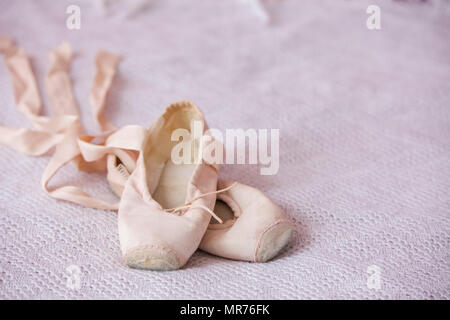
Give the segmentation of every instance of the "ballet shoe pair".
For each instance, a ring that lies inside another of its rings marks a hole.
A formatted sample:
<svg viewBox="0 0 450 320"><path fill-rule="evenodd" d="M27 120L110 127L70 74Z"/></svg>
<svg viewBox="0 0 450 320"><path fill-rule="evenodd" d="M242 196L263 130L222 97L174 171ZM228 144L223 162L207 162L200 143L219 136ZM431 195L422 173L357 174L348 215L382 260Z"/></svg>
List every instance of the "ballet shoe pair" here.
<svg viewBox="0 0 450 320"><path fill-rule="evenodd" d="M192 152L191 162L175 164L171 154L179 141L172 141L171 137L174 130L181 129L191 134L194 120L203 127L202 138L208 135L207 128L202 112L192 103L183 101L170 105L163 114L149 128L142 144L142 148L137 158L134 153L109 154L107 160L107 178L113 190L121 199L118 214L119 238L124 259L129 267L154 270L175 270L181 268L198 248L209 253L229 259L257 262L265 262L277 255L288 243L292 235L292 224L286 215L278 206L259 190L238 182L218 180L218 165L206 162L203 158L198 161L199 155ZM183 142L198 150L202 139L190 138L186 135ZM207 142L214 143L214 139L208 136Z"/></svg>
<svg viewBox="0 0 450 320"><path fill-rule="evenodd" d="M69 73L73 51L68 43L64 43L50 52L50 68L45 80L47 91L54 115L50 117L41 115L42 103L36 80L27 54L8 37L0 37L0 49L12 78L14 93L18 110L32 123L33 129L8 127L0 125L0 143L31 156L41 156L54 149L51 159L42 176L41 186L48 195L54 198L97 209L118 210L118 224L120 244L125 262L130 267L154 270L173 270L181 268L198 248L215 255L231 259L258 262L264 262L276 256L289 241L293 230L291 223L283 211L259 190L237 182L218 180L218 165L212 161L207 162L195 152L216 142L208 133L203 114L194 104L187 102L174 103L147 129L134 125L117 128L104 117L102 112L106 104L106 97L117 69L119 56L101 50L96 57L97 71L91 91L90 102L101 132L96 136L86 136L81 125L77 104L72 89ZM81 171L107 171L107 178L113 191L121 198L119 202L111 203L91 196L81 189L72 185L50 188L49 182L56 172L70 162ZM171 159L178 143L172 139L172 133L179 128L184 134L182 144L189 144L191 152L182 155L188 160L180 163ZM193 121L201 124L200 135L191 134ZM101 143L92 143L100 138Z"/></svg>

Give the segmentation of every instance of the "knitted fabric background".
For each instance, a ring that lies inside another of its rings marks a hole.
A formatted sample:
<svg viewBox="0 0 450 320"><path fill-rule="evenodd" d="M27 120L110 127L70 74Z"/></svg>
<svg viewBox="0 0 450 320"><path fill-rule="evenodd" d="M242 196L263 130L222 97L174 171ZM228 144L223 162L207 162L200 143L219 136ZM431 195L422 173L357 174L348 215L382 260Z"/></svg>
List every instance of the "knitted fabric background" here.
<svg viewBox="0 0 450 320"><path fill-rule="evenodd" d="M40 177L50 157L31 158L0 145L0 298L180 298L283 299L287 298L450 299L450 6L448 1L378 1L292 0L264 2L272 20L268 25L243 1L154 1L146 11L128 18L117 15L106 16L90 1L51 1L3 0L0 4L0 34L11 36L30 56L41 88L48 65L48 52L66 39L76 52L71 74L84 125L89 133L96 133L88 98L95 71L94 56L99 48L123 55L108 101L106 115L115 125L137 124L147 126L172 102L185 99L193 100L204 112L209 126L216 129L280 128L280 170L275 176L261 176L257 165L228 165L221 168L220 177L238 180L261 189L283 208L295 223L294 239L281 255L269 263L259 264L227 260L198 251L183 269L175 272L152 272L129 269L123 262L119 246L116 213L85 208L50 198L40 189ZM51 185L75 184L102 198L115 200L103 175L79 173L70 164L56 176ZM1 125L21 127L30 125L16 109L9 75L4 64L0 62L0 85ZM66 7L75 3L81 7L81 30L66 29ZM375 3L381 7L381 30L369 30L366 26L367 6ZM71 265L79 267L80 289L71 285ZM380 280L380 289L368 285L374 269Z"/></svg>

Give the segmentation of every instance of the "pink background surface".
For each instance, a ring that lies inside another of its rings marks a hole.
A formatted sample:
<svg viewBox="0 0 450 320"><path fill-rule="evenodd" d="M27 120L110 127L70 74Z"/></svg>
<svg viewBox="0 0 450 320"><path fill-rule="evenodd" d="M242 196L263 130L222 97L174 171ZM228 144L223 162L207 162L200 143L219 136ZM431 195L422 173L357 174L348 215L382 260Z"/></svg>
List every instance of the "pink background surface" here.
<svg viewBox="0 0 450 320"><path fill-rule="evenodd" d="M48 51L65 39L71 43L76 54L71 75L87 132L96 133L88 98L95 70L93 62L96 50L103 49L122 54L123 58L108 101L107 115L116 125L137 124L148 126L171 101L191 99L204 111L210 127L222 130L229 128L280 128L280 170L276 176L260 176L258 166L231 165L222 168L220 175L261 188L286 210L295 223L295 236L288 248L274 261L264 264L229 261L197 251L183 270L166 273L133 270L126 267L120 254L115 213L84 208L49 198L40 188L39 181L49 157L30 158L0 145L0 298L260 298L369 298L450 298L450 10L448 1L376 1L381 8L381 31L369 31L366 27L366 7L375 1L266 1L273 20L267 26L241 1L158 1L148 10L130 19L104 15L92 5L93 1L21 1L2 0L0 4L0 34L9 35L30 54L41 88L48 65ZM69 166L54 179L51 185L76 184L103 198L115 199L101 174L81 174ZM10 79L4 64L0 64L0 86L1 124L21 127L29 125L15 109ZM70 4L80 4L82 15L81 30L67 30L65 8ZM75 290L68 288L66 267L77 264L81 270L81 289ZM381 269L381 288L377 290L367 288L367 266L376 265Z"/></svg>

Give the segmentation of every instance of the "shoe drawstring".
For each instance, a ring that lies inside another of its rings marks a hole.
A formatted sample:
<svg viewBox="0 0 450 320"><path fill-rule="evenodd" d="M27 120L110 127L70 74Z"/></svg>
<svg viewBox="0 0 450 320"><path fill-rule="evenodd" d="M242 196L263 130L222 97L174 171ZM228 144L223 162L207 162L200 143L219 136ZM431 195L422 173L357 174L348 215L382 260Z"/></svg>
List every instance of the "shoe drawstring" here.
<svg viewBox="0 0 450 320"><path fill-rule="evenodd" d="M202 194L194 198L188 202L181 206L169 209L164 210L169 213L176 213L188 208L200 208L205 210L206 211L220 223L222 224L223 220L218 217L212 210L203 205L197 204L193 204L195 201L209 195L214 194L218 194L229 190L233 188L237 183L236 181L229 186L225 188L215 191ZM182 213L177 214L182 216Z"/></svg>

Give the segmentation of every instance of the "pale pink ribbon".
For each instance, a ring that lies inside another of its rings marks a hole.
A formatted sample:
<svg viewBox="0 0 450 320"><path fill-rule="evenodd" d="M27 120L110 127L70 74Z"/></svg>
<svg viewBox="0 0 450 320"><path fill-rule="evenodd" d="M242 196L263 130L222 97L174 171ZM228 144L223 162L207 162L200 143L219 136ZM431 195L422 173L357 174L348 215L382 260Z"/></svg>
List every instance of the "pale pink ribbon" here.
<svg viewBox="0 0 450 320"><path fill-rule="evenodd" d="M103 117L102 111L105 107L106 97L117 69L119 56L106 52L98 52L96 59L97 71L91 91L90 100L95 119L101 130L97 136L86 136L82 128L69 74L72 52L70 45L65 42L50 53L50 66L45 83L54 116L50 117L40 115L42 104L39 92L29 59L24 51L15 45L9 37L0 37L0 51L4 56L4 60L11 75L17 108L33 125L34 129L15 128L0 126L0 142L16 150L32 156L40 156L55 148L51 159L42 176L41 183L44 190L52 197L93 208L117 210L119 203L110 203L100 199L94 198L75 186L64 186L50 189L47 184L60 168L71 162L81 171L106 171L106 155L111 154L119 155L124 152L140 152L145 134L145 129L139 126L128 126L118 129ZM104 141L98 144L90 143L95 138Z"/></svg>

